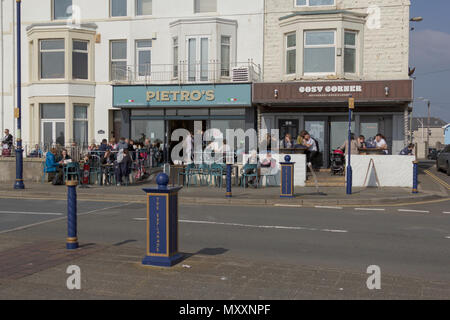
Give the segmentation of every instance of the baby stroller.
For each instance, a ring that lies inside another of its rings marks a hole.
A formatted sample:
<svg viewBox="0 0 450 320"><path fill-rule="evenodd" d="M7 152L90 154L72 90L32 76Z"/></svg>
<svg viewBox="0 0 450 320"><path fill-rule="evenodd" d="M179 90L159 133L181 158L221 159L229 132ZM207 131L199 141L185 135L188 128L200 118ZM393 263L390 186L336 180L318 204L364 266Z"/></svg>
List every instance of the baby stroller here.
<svg viewBox="0 0 450 320"><path fill-rule="evenodd" d="M338 149L333 151L331 158L331 174L334 175L344 175L345 173L345 158L344 153L342 150Z"/></svg>

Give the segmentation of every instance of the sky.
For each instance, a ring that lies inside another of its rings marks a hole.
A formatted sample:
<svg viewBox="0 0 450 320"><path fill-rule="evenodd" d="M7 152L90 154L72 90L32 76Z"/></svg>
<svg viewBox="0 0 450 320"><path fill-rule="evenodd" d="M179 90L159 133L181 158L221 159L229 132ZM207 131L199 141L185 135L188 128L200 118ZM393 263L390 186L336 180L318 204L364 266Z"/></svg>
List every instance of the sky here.
<svg viewBox="0 0 450 320"><path fill-rule="evenodd" d="M423 22L411 22L411 27L416 28L411 32L410 47L410 66L417 68L413 77L416 77L415 85L414 116L427 116L427 107L426 103L416 99L422 97L431 100L431 115L442 119L450 123L450 0L411 0L411 17L423 17Z"/></svg>

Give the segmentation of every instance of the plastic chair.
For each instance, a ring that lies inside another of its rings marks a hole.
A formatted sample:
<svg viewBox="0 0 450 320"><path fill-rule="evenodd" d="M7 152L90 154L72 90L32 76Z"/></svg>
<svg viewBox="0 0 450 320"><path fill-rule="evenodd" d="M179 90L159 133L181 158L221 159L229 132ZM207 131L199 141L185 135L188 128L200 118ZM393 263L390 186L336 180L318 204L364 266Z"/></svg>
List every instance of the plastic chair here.
<svg viewBox="0 0 450 320"><path fill-rule="evenodd" d="M213 176L214 178L214 183L217 187L217 181L219 181L219 187L222 188L222 184L224 173L224 167L220 164L211 164L210 171L210 181L212 181Z"/></svg>
<svg viewBox="0 0 450 320"><path fill-rule="evenodd" d="M242 170L241 181L241 185L245 190L246 186L246 178L248 178L255 177L257 181L257 186L259 183L257 168L257 164L245 164ZM251 171L254 173L249 173L247 172Z"/></svg>
<svg viewBox="0 0 450 320"><path fill-rule="evenodd" d="M202 164L200 164L198 168L198 173L200 177L200 185L203 185L204 183L204 179L206 179L206 185L209 185L210 179L210 167L208 164L204 163Z"/></svg>
<svg viewBox="0 0 450 320"><path fill-rule="evenodd" d="M190 163L192 164L188 164L184 170L185 171L179 172L179 176L181 175L185 177L185 179L187 187L189 187L191 177L194 177L195 181L195 184L197 184L197 176L196 178L197 171L194 163Z"/></svg>
<svg viewBox="0 0 450 320"><path fill-rule="evenodd" d="M74 176L78 177L77 178L79 184L81 180L79 164L75 162L71 162L66 164L63 169L64 175L64 181L68 181L70 180L69 178Z"/></svg>
<svg viewBox="0 0 450 320"><path fill-rule="evenodd" d="M96 178L96 182L99 184L101 184L102 174L101 163L101 159L100 157L96 155L92 155L91 157L90 164L90 168L89 181L91 181L91 177L93 174Z"/></svg>

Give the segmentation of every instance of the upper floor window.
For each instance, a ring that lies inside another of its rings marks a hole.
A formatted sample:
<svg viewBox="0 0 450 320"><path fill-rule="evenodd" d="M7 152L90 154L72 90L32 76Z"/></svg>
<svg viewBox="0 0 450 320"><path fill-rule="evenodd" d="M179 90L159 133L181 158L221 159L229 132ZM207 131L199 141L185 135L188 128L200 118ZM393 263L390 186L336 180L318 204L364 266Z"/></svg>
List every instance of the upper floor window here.
<svg viewBox="0 0 450 320"><path fill-rule="evenodd" d="M127 16L127 0L110 0L110 13L111 17L116 17Z"/></svg>
<svg viewBox="0 0 450 320"><path fill-rule="evenodd" d="M110 63L110 68L111 80L122 80L126 79L127 75L127 40L118 40L116 41L111 41L110 45L110 49L111 53L110 54L111 58Z"/></svg>
<svg viewBox="0 0 450 320"><path fill-rule="evenodd" d="M344 42L344 72L347 73L356 73L356 36L357 36L356 32L345 31Z"/></svg>
<svg viewBox="0 0 450 320"><path fill-rule="evenodd" d="M139 77L143 77L150 76L151 68L151 54L152 40L137 40L136 43L136 54L138 73Z"/></svg>
<svg viewBox="0 0 450 320"><path fill-rule="evenodd" d="M286 47L286 74L295 74L296 72L296 33L291 33L286 35L285 43Z"/></svg>
<svg viewBox="0 0 450 320"><path fill-rule="evenodd" d="M304 38L304 73L336 73L336 59L335 30L325 31L306 31Z"/></svg>
<svg viewBox="0 0 450 320"><path fill-rule="evenodd" d="M137 16L146 15L152 15L152 0L136 0L136 14Z"/></svg>
<svg viewBox="0 0 450 320"><path fill-rule="evenodd" d="M221 76L228 77L230 76L230 66L231 60L230 62L231 44L231 37L229 36L221 36Z"/></svg>
<svg viewBox="0 0 450 320"><path fill-rule="evenodd" d="M88 80L88 47L89 41L73 40L72 65L72 75L73 79L83 79Z"/></svg>
<svg viewBox="0 0 450 320"><path fill-rule="evenodd" d="M40 58L40 79L61 79L65 78L65 43L64 39L54 39L50 40L39 40Z"/></svg>
<svg viewBox="0 0 450 320"><path fill-rule="evenodd" d="M178 37L174 37L173 40L173 77L176 78L178 77L179 65L179 48Z"/></svg>
<svg viewBox="0 0 450 320"><path fill-rule="evenodd" d="M70 18L72 14L72 0L53 0L53 19L57 20Z"/></svg>
<svg viewBox="0 0 450 320"><path fill-rule="evenodd" d="M198 13L215 12L217 11L217 0L194 0L194 13Z"/></svg>
<svg viewBox="0 0 450 320"><path fill-rule="evenodd" d="M322 6L333 5L335 4L335 0L295 0L295 6Z"/></svg>

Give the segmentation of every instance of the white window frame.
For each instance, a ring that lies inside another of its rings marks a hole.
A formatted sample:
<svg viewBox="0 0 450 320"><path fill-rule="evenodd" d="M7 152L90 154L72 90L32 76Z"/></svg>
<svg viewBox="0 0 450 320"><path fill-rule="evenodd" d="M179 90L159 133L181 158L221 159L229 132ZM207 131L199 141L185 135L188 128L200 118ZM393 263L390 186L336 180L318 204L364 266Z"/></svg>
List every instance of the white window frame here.
<svg viewBox="0 0 450 320"><path fill-rule="evenodd" d="M333 29L318 29L314 30L304 30L303 35L303 74L306 76L315 76L332 75L336 75L337 73L337 39L337 30ZM334 71L332 72L305 72L305 52L307 48L331 48L329 47L334 47L335 51L334 57L335 61L334 66ZM334 34L334 42L333 46L329 45L306 45L306 35L307 33L311 33L313 32L333 32Z"/></svg>
<svg viewBox="0 0 450 320"><path fill-rule="evenodd" d="M59 21L63 21L69 19L71 19L73 13L67 16L68 17L61 18L57 18L55 15L55 1L57 0L52 0L51 3L51 14L52 20ZM67 13L67 9L70 7L74 8L73 7L73 0L72 0L72 4L66 9L66 13Z"/></svg>
<svg viewBox="0 0 450 320"><path fill-rule="evenodd" d="M225 78L230 78L232 72L231 67L232 61L231 63L232 47L232 36L228 35L220 35L220 77ZM222 56L222 47L224 46L228 46L229 50L228 72L228 75L223 75L222 72L223 57ZM228 38L229 40L229 42L228 43L224 43L223 40L224 38Z"/></svg>
<svg viewBox="0 0 450 320"><path fill-rule="evenodd" d="M67 138L65 130L67 125L66 121L67 117L66 110L65 111L65 117L63 118L42 118L42 109L44 104L59 104L64 105L64 109L66 107L65 103L61 102L56 102L58 103L42 103L38 104L39 106L40 129L40 139L43 146L45 142L44 139L44 124L47 123L51 123L52 125L52 143L50 147L52 147L56 145L57 134L56 129L56 123L64 123L64 137L65 143L67 142Z"/></svg>
<svg viewBox="0 0 450 320"><path fill-rule="evenodd" d="M72 39L72 58L71 56L72 62L72 74L71 76L73 80L82 81L88 81L90 78L90 58L89 49L90 41L88 40L76 39ZM75 78L73 74L73 65L74 67L73 54L74 52L83 53L85 53L87 56L87 78L85 79L79 78ZM84 50L74 49L74 42L81 42L86 43L86 50Z"/></svg>
<svg viewBox="0 0 450 320"><path fill-rule="evenodd" d="M83 104L75 103L77 104L73 104L73 133L72 138L74 142L75 140L75 122L85 122L87 126L87 131L86 144L89 144L89 105L87 104ZM75 115L75 108L77 107L86 107L86 118L76 118Z"/></svg>
<svg viewBox="0 0 450 320"><path fill-rule="evenodd" d="M195 5L196 0L193 0L193 13L196 14L205 14L217 12L217 10L218 0L214 0L216 3L216 10L214 11L203 11L205 12L198 11L197 13L196 8L196 3ZM200 1L202 0L197 0Z"/></svg>
<svg viewBox="0 0 450 320"><path fill-rule="evenodd" d="M119 80L120 81L122 79L113 79L113 70L112 65L113 67L113 62L116 62L125 61L125 66L126 70L128 67L128 41L125 39L118 39L116 40L110 40L109 46L110 50L109 68L110 70L110 81L115 81ZM125 59L113 59L113 55L112 46L114 42L126 42L127 56ZM127 77L127 75L125 75L125 80Z"/></svg>
<svg viewBox="0 0 450 320"><path fill-rule="evenodd" d="M152 13L150 14L138 14L138 1L140 0L136 0L134 1L135 9L135 16L139 17L152 16L153 16L153 3L154 1L152 0Z"/></svg>
<svg viewBox="0 0 450 320"><path fill-rule="evenodd" d="M333 4L325 5L310 5L310 0L306 0L306 4L304 5L297 5L297 0L293 0L294 2L294 7L300 8L309 7L326 7L335 6L336 4L336 0L333 1Z"/></svg>
<svg viewBox="0 0 450 320"><path fill-rule="evenodd" d="M210 80L211 76L210 71L211 73L212 69L210 65L211 49L211 37L208 35L201 35L197 36L190 36L186 37L186 50L187 72L187 81L192 83L207 82ZM190 74L189 53L190 53L189 48L189 42L192 38L196 40L196 54L195 69L196 67L195 74L195 80L191 81L189 79ZM203 39L207 39L208 43L208 58L206 63L207 65L207 79L202 81L202 62L201 55L202 53L201 48L201 44Z"/></svg>
<svg viewBox="0 0 450 320"><path fill-rule="evenodd" d="M179 60L180 48L179 37L177 36L173 37L172 38L172 60L173 64L172 73L172 78L177 80L180 75L180 65ZM175 56L175 49L177 49L177 53L175 58Z"/></svg>
<svg viewBox="0 0 450 320"><path fill-rule="evenodd" d="M38 51L39 57L38 56L39 66L38 71L39 73L39 80L45 81L60 80L64 80L66 77L67 72L66 59L66 43L65 38L52 38L48 39L39 39L38 42L38 46L39 53ZM60 52L62 51L64 55L64 76L61 78L43 78L42 75L42 58L41 53L44 52ZM64 49L44 49L44 51L42 51L42 42L45 41L50 41L53 40L58 40L63 41L64 45Z"/></svg>
<svg viewBox="0 0 450 320"><path fill-rule="evenodd" d="M127 17L129 16L128 7L128 0L126 0L126 13L125 15L115 16L112 15L112 5L113 7L112 2L114 0L109 0L109 16L112 18L120 18Z"/></svg>
<svg viewBox="0 0 450 320"><path fill-rule="evenodd" d="M135 57L136 61L135 66L136 78L142 80L147 78L151 76L152 53L153 42L152 39L139 39L135 40ZM139 52L142 51L150 51L150 64L149 68L144 76L139 75L139 69L140 65L139 60ZM141 41L150 41L151 44L150 47L138 47L138 42L140 42Z"/></svg>
<svg viewBox="0 0 450 320"><path fill-rule="evenodd" d="M298 56L297 47L297 32L295 31L291 32L289 32L284 34L284 49L285 47L284 58L285 62L284 67L284 74L287 76L295 75L296 74L298 70L297 61ZM287 57L288 51L292 51L293 49L295 52L295 72L293 73L287 73L287 68L288 64ZM294 47L288 47L288 36L290 36L291 35L295 35L296 43Z"/></svg>
<svg viewBox="0 0 450 320"><path fill-rule="evenodd" d="M343 45L344 43L343 60L343 73L345 74L354 75L358 74L358 32L353 30L348 30L344 29L344 40ZM356 50L355 51L355 72L353 73L349 72L345 72L345 49L347 49L347 48ZM345 34L347 33L351 33L355 35L355 45L349 45L345 44Z"/></svg>

